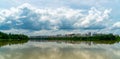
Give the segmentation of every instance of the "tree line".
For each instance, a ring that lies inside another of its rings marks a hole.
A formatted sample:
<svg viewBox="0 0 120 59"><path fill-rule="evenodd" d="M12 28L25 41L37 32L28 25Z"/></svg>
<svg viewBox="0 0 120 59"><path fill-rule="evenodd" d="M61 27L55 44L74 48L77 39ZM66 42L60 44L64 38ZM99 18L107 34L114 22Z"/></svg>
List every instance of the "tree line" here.
<svg viewBox="0 0 120 59"><path fill-rule="evenodd" d="M12 33L7 34L2 32L0 32L0 40L28 40L29 39L27 35L21 34L10 34Z"/></svg>
<svg viewBox="0 0 120 59"><path fill-rule="evenodd" d="M97 35L89 36L66 36L56 37L58 36L52 37L45 37L41 38L37 37L35 38L31 38L31 39L44 40L67 40L80 41L94 41L107 40L105 41L110 40L120 41L120 36L119 35L107 34L95 34Z"/></svg>

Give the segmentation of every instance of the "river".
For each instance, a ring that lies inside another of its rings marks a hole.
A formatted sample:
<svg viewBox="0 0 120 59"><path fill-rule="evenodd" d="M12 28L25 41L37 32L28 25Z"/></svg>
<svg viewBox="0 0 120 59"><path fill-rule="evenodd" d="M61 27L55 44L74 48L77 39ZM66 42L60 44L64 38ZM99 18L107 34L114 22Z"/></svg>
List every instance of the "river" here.
<svg viewBox="0 0 120 59"><path fill-rule="evenodd" d="M28 42L20 44L8 44L0 47L0 59L120 59L120 43L118 42L110 44L106 44L102 43L103 44L97 43L99 44L91 42L90 43L82 42L78 43L77 41L77 43L73 42L75 43L64 42L48 41L28 41Z"/></svg>

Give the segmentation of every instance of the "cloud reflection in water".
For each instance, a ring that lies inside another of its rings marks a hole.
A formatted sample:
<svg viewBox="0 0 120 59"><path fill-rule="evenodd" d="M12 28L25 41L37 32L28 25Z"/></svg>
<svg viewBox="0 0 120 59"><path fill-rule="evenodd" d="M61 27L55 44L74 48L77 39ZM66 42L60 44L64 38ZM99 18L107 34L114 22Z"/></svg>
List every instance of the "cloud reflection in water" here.
<svg viewBox="0 0 120 59"><path fill-rule="evenodd" d="M120 43L112 44L114 45L102 44L90 45L82 43L80 44L76 44L64 43L48 42L29 42L23 45L17 44L19 45L15 45L7 46L9 45L0 48L0 59L119 59L120 57Z"/></svg>

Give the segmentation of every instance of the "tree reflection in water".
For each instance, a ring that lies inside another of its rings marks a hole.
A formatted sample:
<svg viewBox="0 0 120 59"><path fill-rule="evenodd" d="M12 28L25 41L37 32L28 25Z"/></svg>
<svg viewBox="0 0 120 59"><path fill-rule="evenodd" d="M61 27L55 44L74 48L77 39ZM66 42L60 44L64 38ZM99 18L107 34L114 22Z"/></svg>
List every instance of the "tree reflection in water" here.
<svg viewBox="0 0 120 59"><path fill-rule="evenodd" d="M117 42L119 41L100 41L96 42L90 41L51 41L45 40L47 41L43 40L30 40L29 42L25 41L13 41L13 44L12 41L7 43L3 45L1 45L0 52L0 59L119 59L120 57L120 43ZM8 44L7 45L7 46L4 45ZM24 43L26 44L23 44ZM15 44L17 45L14 45Z"/></svg>
<svg viewBox="0 0 120 59"><path fill-rule="evenodd" d="M111 40L113 41L109 40L111 41L77 41L63 40L14 40L10 41L6 40L2 40L1 42L0 40L0 47L7 45L23 44L29 42L27 41L31 41L35 42L33 41L38 42L53 42L62 43L66 43L77 44L84 43L90 45L95 44L93 45L98 44L112 44L119 43L119 41Z"/></svg>
<svg viewBox="0 0 120 59"><path fill-rule="evenodd" d="M18 44L23 44L28 42L28 40L10 40L12 41L8 40L1 40L0 43L0 47L7 45L11 45Z"/></svg>
<svg viewBox="0 0 120 59"><path fill-rule="evenodd" d="M112 44L119 43L120 41L114 40L104 40L98 41L100 40L96 41L78 41L66 40L31 40L29 41L42 42L53 42L62 43L66 43L77 44L84 43L89 45L94 44Z"/></svg>

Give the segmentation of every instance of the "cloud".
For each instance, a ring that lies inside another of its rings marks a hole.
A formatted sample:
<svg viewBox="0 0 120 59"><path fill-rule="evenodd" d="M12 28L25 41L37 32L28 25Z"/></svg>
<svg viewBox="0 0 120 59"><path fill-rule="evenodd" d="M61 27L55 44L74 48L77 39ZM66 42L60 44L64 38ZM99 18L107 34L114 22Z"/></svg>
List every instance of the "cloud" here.
<svg viewBox="0 0 120 59"><path fill-rule="evenodd" d="M115 22L117 23L114 23L111 29L120 29L120 22Z"/></svg>
<svg viewBox="0 0 120 59"><path fill-rule="evenodd" d="M0 30L5 30L16 29L20 29L36 31L41 30L68 30L83 29L87 29L87 30L91 29L95 30L96 29L103 29L107 27L107 25L103 23L106 21L108 21L109 17L109 13L111 12L111 9L99 10L95 8L94 7L88 10L77 9L65 8L66 7L58 8L40 8L42 9L29 5L31 4L26 3L22 5L17 7L13 7L7 10L2 10L0 13Z"/></svg>
<svg viewBox="0 0 120 59"><path fill-rule="evenodd" d="M85 17L79 18L81 19L77 21L79 22L77 22L73 25L77 26L77 28L90 29L102 29L106 27L106 26L108 26L103 23L108 20L109 16L109 12L110 14L111 10L105 10L102 12L94 8L91 8L91 10L89 10L87 15ZM104 24L104 25L103 26L103 24Z"/></svg>

